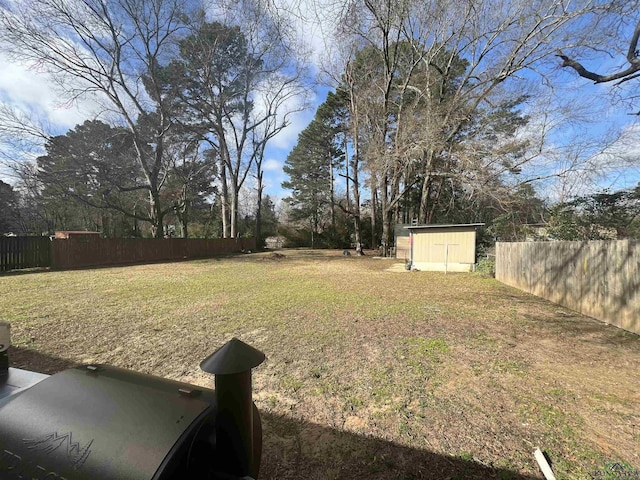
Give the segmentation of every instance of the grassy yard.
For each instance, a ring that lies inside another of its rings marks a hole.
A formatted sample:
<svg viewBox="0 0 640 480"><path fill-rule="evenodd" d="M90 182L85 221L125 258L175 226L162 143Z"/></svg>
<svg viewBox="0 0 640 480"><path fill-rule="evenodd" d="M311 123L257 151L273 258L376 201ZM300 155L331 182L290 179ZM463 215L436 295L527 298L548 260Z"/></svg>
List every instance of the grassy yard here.
<svg viewBox="0 0 640 480"><path fill-rule="evenodd" d="M340 252L283 251L284 258L267 253L230 258L92 270L5 275L0 278L0 319L12 322L12 365L52 373L74 363L101 362L208 386L212 380L198 371L199 361L234 335L267 353L268 360L254 372L255 400L263 415L265 439L261 479L387 479L542 478L532 455L537 446L546 451L558 478L590 478L612 461L640 470L640 338L477 275L388 271L394 261L341 256Z"/></svg>

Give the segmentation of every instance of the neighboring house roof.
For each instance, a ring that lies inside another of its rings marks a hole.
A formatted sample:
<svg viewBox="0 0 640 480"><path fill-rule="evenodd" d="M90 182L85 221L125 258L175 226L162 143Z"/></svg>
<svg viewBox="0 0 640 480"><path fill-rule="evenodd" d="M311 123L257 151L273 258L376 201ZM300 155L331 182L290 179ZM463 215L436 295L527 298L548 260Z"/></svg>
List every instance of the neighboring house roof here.
<svg viewBox="0 0 640 480"><path fill-rule="evenodd" d="M416 229L442 228L465 227L473 227L484 226L486 223L472 223L468 224L432 224L422 225L410 226L404 227L411 230Z"/></svg>

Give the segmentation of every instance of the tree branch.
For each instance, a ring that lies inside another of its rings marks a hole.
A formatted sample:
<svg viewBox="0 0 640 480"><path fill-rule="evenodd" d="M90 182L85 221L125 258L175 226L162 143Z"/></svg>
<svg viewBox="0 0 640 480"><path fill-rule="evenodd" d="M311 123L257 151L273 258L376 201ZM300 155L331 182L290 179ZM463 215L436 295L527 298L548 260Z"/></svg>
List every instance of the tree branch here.
<svg viewBox="0 0 640 480"><path fill-rule="evenodd" d="M568 57L560 51L556 56L560 57L563 61L562 67L569 67L576 71L579 76L592 80L597 84L609 82L622 79L620 83L637 77L636 72L640 72L640 59L638 56L638 45L640 38L640 20L636 26L630 42L626 57L629 63L629 67L621 71L608 75L604 75L588 70L580 63L575 60Z"/></svg>

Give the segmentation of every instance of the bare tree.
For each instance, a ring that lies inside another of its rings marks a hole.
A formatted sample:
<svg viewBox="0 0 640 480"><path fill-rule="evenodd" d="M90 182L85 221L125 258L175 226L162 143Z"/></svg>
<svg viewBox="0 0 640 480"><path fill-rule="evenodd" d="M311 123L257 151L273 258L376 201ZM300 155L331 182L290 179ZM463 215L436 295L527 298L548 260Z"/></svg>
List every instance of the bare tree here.
<svg viewBox="0 0 640 480"><path fill-rule="evenodd" d="M526 71L546 79L551 61L561 46L583 45L598 38L598 33L584 27L589 18L595 18L601 23L615 12L620 12L627 3L619 1L609 2L546 0L540 2L475 0L466 2L430 2L374 0L354 0L345 11L341 24L344 41L368 45L358 52L362 62L368 64L371 76L359 74L363 87L355 94L367 97L359 111L362 128L366 129L365 168L375 182L382 209L384 247L391 242L391 223L398 214L400 202L417 181L421 182L419 220L427 222L442 190L454 178L465 178L476 191L483 185L495 185L492 179L522 174L525 163L531 163L537 156L515 155L525 146L507 142L505 138L484 138L477 118L490 118L521 97L519 73ZM535 175L519 182L531 181L540 175Z"/></svg>
<svg viewBox="0 0 640 480"><path fill-rule="evenodd" d="M306 109L307 88L302 81L302 68L294 75L273 74L260 86L256 100L257 106L253 123L259 126L251 131L252 156L255 172L257 196L256 205L256 222L255 233L257 241L260 242L262 237L262 204L264 188L264 169L265 151L268 143L290 124L292 115Z"/></svg>
<svg viewBox="0 0 640 480"><path fill-rule="evenodd" d="M11 57L27 63L36 65L50 73L64 93L71 101L85 95L95 95L117 119L131 131L135 147L136 159L144 174L144 182L132 188L148 192L148 206L146 220L150 222L155 236L162 237L163 216L173 207L162 203L161 192L167 177L170 163L165 153L166 137L173 124L171 117L174 99L159 74L161 66L169 61L175 50L175 40L184 27L185 13L183 3L176 0L117 0L109 3L98 0L69 1L43 0L43 1L14 3L0 11L0 30L2 38L2 49Z"/></svg>
<svg viewBox="0 0 640 480"><path fill-rule="evenodd" d="M51 129L47 121L35 114L31 115L7 104L1 104L0 109L0 166L8 176L14 177L17 181L23 181L25 173L29 170L24 168L24 162L34 159L36 155L41 154L43 145L50 137L48 133Z"/></svg>
<svg viewBox="0 0 640 480"><path fill-rule="evenodd" d="M205 137L220 158L222 191L223 218L226 223L227 215L224 206L229 205L229 236L238 236L238 214L240 193L250 172L255 168L260 202L263 188L262 163L266 146L270 140L289 124L290 116L305 107L304 101L307 90L304 84L305 68L304 58L294 48L282 24L283 20L277 16L261 2L244 1L237 4L216 3L216 16L224 23L208 23L204 15L199 22L195 22L192 34L181 44L183 57L188 57L187 71L195 86L184 98L203 120L208 131Z"/></svg>

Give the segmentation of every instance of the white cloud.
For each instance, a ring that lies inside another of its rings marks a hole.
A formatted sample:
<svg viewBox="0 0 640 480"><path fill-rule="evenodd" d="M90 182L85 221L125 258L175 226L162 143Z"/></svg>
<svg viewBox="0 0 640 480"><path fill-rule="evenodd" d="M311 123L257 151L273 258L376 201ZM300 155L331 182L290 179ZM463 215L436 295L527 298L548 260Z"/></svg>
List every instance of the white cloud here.
<svg viewBox="0 0 640 480"><path fill-rule="evenodd" d="M283 166L283 162L279 160L271 158L270 158L266 160L265 161L263 165L263 170L266 172L277 172L282 170Z"/></svg>
<svg viewBox="0 0 640 480"><path fill-rule="evenodd" d="M283 181L287 180L287 177L282 170L277 171L265 172L264 182L265 188L265 193L270 195L273 197L281 197L285 194L281 186Z"/></svg>
<svg viewBox="0 0 640 480"><path fill-rule="evenodd" d="M308 111L304 112L298 112L292 115L291 114L289 125L276 135L270 142L270 146L273 147L284 150L290 150L297 142L298 135L306 128L313 118L314 112Z"/></svg>
<svg viewBox="0 0 640 480"><path fill-rule="evenodd" d="M84 98L74 103L64 102L61 94L50 75L11 60L4 55L0 53L0 63L4 64L0 72L0 98L7 104L27 114L34 114L48 122L55 131L66 130L87 119L95 116L99 107L89 98Z"/></svg>
<svg viewBox="0 0 640 480"><path fill-rule="evenodd" d="M265 161L263 165L264 175L263 182L264 180L265 193L273 197L282 197L284 192L281 185L283 181L287 180L288 178L283 169L284 165L284 159L287 154L283 152L282 159L277 159L272 156L268 158ZM276 152L271 152L272 154Z"/></svg>

